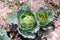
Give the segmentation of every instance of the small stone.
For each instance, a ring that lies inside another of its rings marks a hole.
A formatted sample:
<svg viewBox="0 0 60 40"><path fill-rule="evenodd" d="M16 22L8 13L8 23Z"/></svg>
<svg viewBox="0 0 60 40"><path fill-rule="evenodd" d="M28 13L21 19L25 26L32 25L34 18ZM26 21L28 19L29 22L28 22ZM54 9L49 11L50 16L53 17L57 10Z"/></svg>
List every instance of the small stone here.
<svg viewBox="0 0 60 40"><path fill-rule="evenodd" d="M13 5L11 5L8 7L12 10L14 10L15 9Z"/></svg>
<svg viewBox="0 0 60 40"><path fill-rule="evenodd" d="M2 15L5 20L6 18L8 14L9 13L3 13L3 15Z"/></svg>
<svg viewBox="0 0 60 40"><path fill-rule="evenodd" d="M11 2L15 0L9 0Z"/></svg>

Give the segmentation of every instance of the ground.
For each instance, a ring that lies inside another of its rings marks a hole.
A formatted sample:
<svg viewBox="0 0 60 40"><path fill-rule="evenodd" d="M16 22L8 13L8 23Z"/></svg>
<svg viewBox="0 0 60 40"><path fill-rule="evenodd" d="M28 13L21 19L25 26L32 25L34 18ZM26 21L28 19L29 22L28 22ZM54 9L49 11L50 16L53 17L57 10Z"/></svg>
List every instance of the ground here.
<svg viewBox="0 0 60 40"><path fill-rule="evenodd" d="M10 24L10 27L9 27L7 22L5 20L5 16L6 18L7 14L15 10L17 11L20 6L21 3L26 3L28 6L29 4L29 6L33 12L34 11L38 9L37 8L41 7L45 7L47 9L52 9L55 13L56 18L53 22L55 28L53 29L55 30L50 30L46 33L43 34L44 37L47 37L47 40L60 40L60 32L59 34L60 30L60 0L16 0L18 1L14 0L0 0L0 25L4 27L7 31L8 32L8 36L9 36L11 40L31 40L33 39L24 39L21 37L22 36L18 34L17 31L14 31L16 27L12 29L12 27L14 26L18 26L16 25L11 24L14 25L12 26ZM41 40L38 38L38 37L33 40Z"/></svg>

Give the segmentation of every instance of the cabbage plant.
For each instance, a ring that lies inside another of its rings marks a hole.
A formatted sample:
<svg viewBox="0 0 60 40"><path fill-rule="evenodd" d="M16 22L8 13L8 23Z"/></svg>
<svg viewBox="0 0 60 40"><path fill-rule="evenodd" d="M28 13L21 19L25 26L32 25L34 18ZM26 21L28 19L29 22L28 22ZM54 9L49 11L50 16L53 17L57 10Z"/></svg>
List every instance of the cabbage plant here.
<svg viewBox="0 0 60 40"><path fill-rule="evenodd" d="M4 28L0 28L0 40L10 40L10 39L7 35L7 33L5 29Z"/></svg>
<svg viewBox="0 0 60 40"><path fill-rule="evenodd" d="M22 5L19 10L18 13L18 17L19 25L20 25L18 29L18 31L21 35L22 33L22 37L23 35L26 39L26 37L29 38L35 38L36 34L40 27L39 26L38 22L37 22L33 13L30 8L26 5Z"/></svg>
<svg viewBox="0 0 60 40"><path fill-rule="evenodd" d="M19 9L16 13L16 11L9 13L6 19L7 23L9 23L11 26L11 23L19 25L18 26L17 31L18 29L18 31L23 37L28 38L32 38L32 39L36 37L36 34L37 32L40 28L39 23L37 22L35 17L33 13L30 8L26 5L22 5L22 7L21 5Z"/></svg>
<svg viewBox="0 0 60 40"><path fill-rule="evenodd" d="M44 8L42 8L42 7L38 9L36 13L36 17L39 22L40 25L43 30L44 30L52 28L51 23L54 19L55 18L54 15L55 15L53 11L54 10L48 10Z"/></svg>
<svg viewBox="0 0 60 40"><path fill-rule="evenodd" d="M18 11L14 11L8 14L8 16L6 18L7 23L11 25L13 23L13 24L17 24L18 26L17 30L18 30L18 31L24 38L31 38L34 39L36 37L36 34L40 32L40 27L42 27L44 29L44 28L46 29L51 26L50 25L48 25L50 22L53 21L54 15L53 11L50 10L46 10L45 8L39 8L36 13L34 14L34 12L32 12L32 10L29 8L29 6L25 4L23 4L22 6L21 5ZM37 14L35 15L35 14Z"/></svg>

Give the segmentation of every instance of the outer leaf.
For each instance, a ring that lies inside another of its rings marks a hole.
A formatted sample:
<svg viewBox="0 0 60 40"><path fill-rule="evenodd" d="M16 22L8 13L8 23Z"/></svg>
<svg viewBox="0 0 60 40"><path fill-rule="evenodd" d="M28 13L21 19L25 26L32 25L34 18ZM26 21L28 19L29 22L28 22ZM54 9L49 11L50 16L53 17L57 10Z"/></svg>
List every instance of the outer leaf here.
<svg viewBox="0 0 60 40"><path fill-rule="evenodd" d="M17 12L13 11L14 12L9 13L6 19L7 23L11 24L12 23L14 24L18 24L17 16Z"/></svg>
<svg viewBox="0 0 60 40"><path fill-rule="evenodd" d="M52 29L53 27L51 21L50 23L44 26L42 26L42 29L45 30Z"/></svg>
<svg viewBox="0 0 60 40"><path fill-rule="evenodd" d="M7 33L5 29L1 28L0 29L0 40L10 40L10 39L7 35Z"/></svg>
<svg viewBox="0 0 60 40"><path fill-rule="evenodd" d="M30 38L34 39L36 35L35 33L32 33L25 30L23 30L20 28L18 28L18 32L24 37L26 38Z"/></svg>
<svg viewBox="0 0 60 40"><path fill-rule="evenodd" d="M1 28L0 29L0 36L6 35L7 33L5 32L7 31Z"/></svg>
<svg viewBox="0 0 60 40"><path fill-rule="evenodd" d="M40 24L37 22L33 28L29 29L21 27L21 25L17 25L23 30L25 30L32 33L37 33L37 32L40 28Z"/></svg>
<svg viewBox="0 0 60 40"><path fill-rule="evenodd" d="M0 36L0 40L9 40L11 39L7 36Z"/></svg>

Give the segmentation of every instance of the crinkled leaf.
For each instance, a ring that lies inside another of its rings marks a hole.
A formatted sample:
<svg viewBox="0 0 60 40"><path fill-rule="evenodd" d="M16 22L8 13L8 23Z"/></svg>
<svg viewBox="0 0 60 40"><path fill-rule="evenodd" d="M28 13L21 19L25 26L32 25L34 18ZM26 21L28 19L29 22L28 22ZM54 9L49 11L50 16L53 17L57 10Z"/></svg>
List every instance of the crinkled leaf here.
<svg viewBox="0 0 60 40"><path fill-rule="evenodd" d="M0 40L10 40L10 39L7 35L7 33L5 29L4 28L0 28Z"/></svg>
<svg viewBox="0 0 60 40"><path fill-rule="evenodd" d="M20 34L24 37L26 38L30 38L34 39L36 36L37 31L40 29L39 24L36 26L37 27L32 29L34 30L30 29L32 30L27 30L23 28L18 27L17 29Z"/></svg>
<svg viewBox="0 0 60 40"><path fill-rule="evenodd" d="M11 39L7 36L0 36L0 40L9 40Z"/></svg>
<svg viewBox="0 0 60 40"><path fill-rule="evenodd" d="M13 11L14 12L9 13L6 19L7 23L11 24L12 23L14 24L18 24L17 16L17 12Z"/></svg>
<svg viewBox="0 0 60 40"><path fill-rule="evenodd" d="M53 21L55 17L55 14L53 10L49 10L47 11L49 16L50 16L48 20L49 20L49 22Z"/></svg>
<svg viewBox="0 0 60 40"><path fill-rule="evenodd" d="M36 36L36 34L34 33L29 32L21 29L22 28L18 28L18 32L24 37L26 38L30 38L34 39Z"/></svg>
<svg viewBox="0 0 60 40"><path fill-rule="evenodd" d="M5 29L0 28L0 36L6 35L7 34Z"/></svg>
<svg viewBox="0 0 60 40"><path fill-rule="evenodd" d="M40 25L37 21L35 25L33 28L29 29L21 27L21 25L17 26L19 27L23 30L25 30L32 33L38 33L36 32L40 29Z"/></svg>

